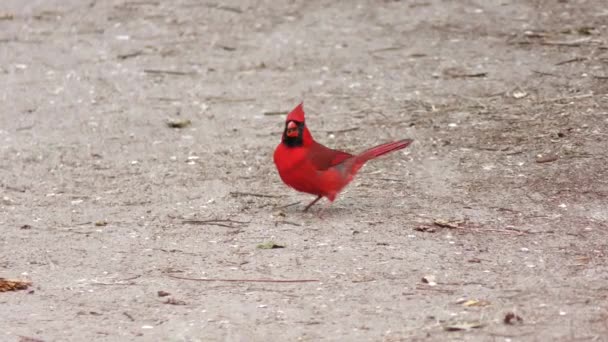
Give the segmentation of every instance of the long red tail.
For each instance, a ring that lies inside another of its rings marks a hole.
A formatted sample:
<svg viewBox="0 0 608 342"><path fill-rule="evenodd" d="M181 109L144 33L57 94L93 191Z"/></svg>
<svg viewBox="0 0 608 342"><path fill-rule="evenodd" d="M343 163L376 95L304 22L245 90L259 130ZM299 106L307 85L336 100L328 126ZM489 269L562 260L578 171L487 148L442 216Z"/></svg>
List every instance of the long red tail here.
<svg viewBox="0 0 608 342"><path fill-rule="evenodd" d="M414 141L410 139L405 139L397 141L383 144L369 149L353 157L347 159L342 163L334 167L345 176L344 181L339 186L334 193L326 196L331 201L333 201L337 193L352 180L357 172L366 162L370 160L391 152L405 148L411 144Z"/></svg>
<svg viewBox="0 0 608 342"><path fill-rule="evenodd" d="M405 148L411 144L414 141L410 139L404 139L398 141L382 144L375 147L369 149L361 153L355 157L358 164L360 163L361 165L370 160L391 152Z"/></svg>

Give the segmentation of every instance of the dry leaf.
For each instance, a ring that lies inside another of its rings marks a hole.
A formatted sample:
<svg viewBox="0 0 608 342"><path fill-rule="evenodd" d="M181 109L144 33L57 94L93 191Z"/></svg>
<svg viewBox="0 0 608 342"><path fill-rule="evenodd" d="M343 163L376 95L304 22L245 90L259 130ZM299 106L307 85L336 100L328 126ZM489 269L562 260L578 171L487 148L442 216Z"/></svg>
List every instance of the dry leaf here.
<svg viewBox="0 0 608 342"><path fill-rule="evenodd" d="M0 278L0 292L14 291L27 289L31 284L31 282L27 281L15 280L11 280L3 278Z"/></svg>

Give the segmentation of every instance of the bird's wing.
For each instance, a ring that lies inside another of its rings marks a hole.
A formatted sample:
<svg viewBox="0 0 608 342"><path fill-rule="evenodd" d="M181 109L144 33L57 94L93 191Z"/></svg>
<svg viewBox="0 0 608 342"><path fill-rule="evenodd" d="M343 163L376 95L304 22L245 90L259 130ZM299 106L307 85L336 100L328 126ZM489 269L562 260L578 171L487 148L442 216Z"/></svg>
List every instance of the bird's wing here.
<svg viewBox="0 0 608 342"><path fill-rule="evenodd" d="M345 160L349 158L353 157L353 155L342 151L331 149L318 143L314 142L311 146L308 152L308 158L318 170L326 170L333 166L339 164Z"/></svg>

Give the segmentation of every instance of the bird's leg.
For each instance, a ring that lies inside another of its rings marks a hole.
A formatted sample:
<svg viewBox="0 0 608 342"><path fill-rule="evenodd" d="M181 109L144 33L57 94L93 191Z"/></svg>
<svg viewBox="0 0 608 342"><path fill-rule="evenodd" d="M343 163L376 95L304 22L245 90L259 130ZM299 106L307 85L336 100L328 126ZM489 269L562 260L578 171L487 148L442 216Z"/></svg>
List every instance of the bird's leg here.
<svg viewBox="0 0 608 342"><path fill-rule="evenodd" d="M305 207L303 211L305 212L308 211L309 208L313 206L316 202L320 200L322 197L320 194L319 196Z"/></svg>
<svg viewBox="0 0 608 342"><path fill-rule="evenodd" d="M318 215L319 219L323 220L323 216L326 211L330 206L333 202L332 200L328 200L327 202L319 212Z"/></svg>

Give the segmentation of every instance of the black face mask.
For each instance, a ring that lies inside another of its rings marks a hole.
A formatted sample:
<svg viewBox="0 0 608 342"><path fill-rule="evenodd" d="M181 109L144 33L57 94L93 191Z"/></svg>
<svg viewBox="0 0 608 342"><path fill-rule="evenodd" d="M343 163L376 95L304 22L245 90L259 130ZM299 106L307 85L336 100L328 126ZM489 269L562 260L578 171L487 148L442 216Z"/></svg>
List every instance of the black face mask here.
<svg viewBox="0 0 608 342"><path fill-rule="evenodd" d="M286 121L285 128L282 139L283 144L284 144L289 147L299 147L303 145L303 132L305 124L303 122L291 121L294 122L297 126L297 132L298 132L297 136L295 136L291 137L287 135L287 125L290 123Z"/></svg>

